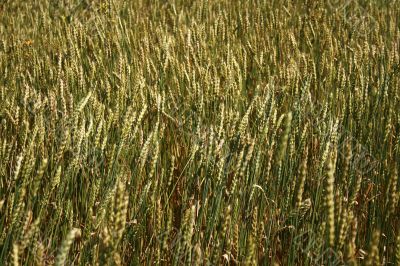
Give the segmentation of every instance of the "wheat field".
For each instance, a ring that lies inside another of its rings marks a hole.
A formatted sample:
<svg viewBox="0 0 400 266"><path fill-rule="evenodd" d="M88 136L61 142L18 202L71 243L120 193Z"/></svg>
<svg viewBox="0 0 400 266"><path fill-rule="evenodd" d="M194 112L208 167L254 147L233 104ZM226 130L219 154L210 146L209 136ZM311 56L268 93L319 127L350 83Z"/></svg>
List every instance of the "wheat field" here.
<svg viewBox="0 0 400 266"><path fill-rule="evenodd" d="M294 1L284 0L167 0L62 0L2 0L0 4L0 265L366 265L400 265L400 3L396 0L363 1L359 0Z"/></svg>

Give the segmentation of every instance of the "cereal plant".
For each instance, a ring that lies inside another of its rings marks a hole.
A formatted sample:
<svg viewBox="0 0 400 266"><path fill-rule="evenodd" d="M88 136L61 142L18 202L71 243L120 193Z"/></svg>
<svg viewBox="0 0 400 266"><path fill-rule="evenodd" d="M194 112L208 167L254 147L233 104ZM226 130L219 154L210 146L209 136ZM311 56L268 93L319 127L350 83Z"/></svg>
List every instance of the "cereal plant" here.
<svg viewBox="0 0 400 266"><path fill-rule="evenodd" d="M299 1L277 0L164 0L62 0L2 0L0 4L0 265L400 265L400 3L396 0L309 0Z"/></svg>

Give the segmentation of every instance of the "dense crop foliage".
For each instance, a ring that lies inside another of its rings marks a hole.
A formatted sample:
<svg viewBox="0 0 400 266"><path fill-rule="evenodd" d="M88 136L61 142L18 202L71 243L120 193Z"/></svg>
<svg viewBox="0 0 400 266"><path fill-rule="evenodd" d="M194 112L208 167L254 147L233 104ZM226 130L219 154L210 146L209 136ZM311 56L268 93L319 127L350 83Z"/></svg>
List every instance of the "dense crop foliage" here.
<svg viewBox="0 0 400 266"><path fill-rule="evenodd" d="M359 265L400 264L400 207L399 203L400 135L400 3L393 1L303 1L171 0L97 1L7 0L0 3L0 265L123 265L152 264L175 265L255 265Z"/></svg>

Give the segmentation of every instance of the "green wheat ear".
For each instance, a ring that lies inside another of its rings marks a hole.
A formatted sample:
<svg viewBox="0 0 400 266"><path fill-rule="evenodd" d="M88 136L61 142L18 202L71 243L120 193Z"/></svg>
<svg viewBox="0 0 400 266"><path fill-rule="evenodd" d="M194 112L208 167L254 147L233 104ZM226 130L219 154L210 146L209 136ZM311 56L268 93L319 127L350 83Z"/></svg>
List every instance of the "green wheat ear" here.
<svg viewBox="0 0 400 266"><path fill-rule="evenodd" d="M366 265L370 266L375 265L380 265L379 246L380 238L381 234L379 230L375 230L373 233L371 242L370 243L369 247L369 251L367 255Z"/></svg>
<svg viewBox="0 0 400 266"><path fill-rule="evenodd" d="M327 219L328 234L329 244L332 248L334 246L335 240L335 216L334 195L335 170L334 168L332 155L328 160L327 168L326 189L326 196L325 196L327 211L328 212Z"/></svg>
<svg viewBox="0 0 400 266"><path fill-rule="evenodd" d="M56 260L55 265L58 266L64 266L66 262L68 254L72 244L75 239L81 236L81 230L76 228L74 228L70 230L66 237L63 241L59 250Z"/></svg>

